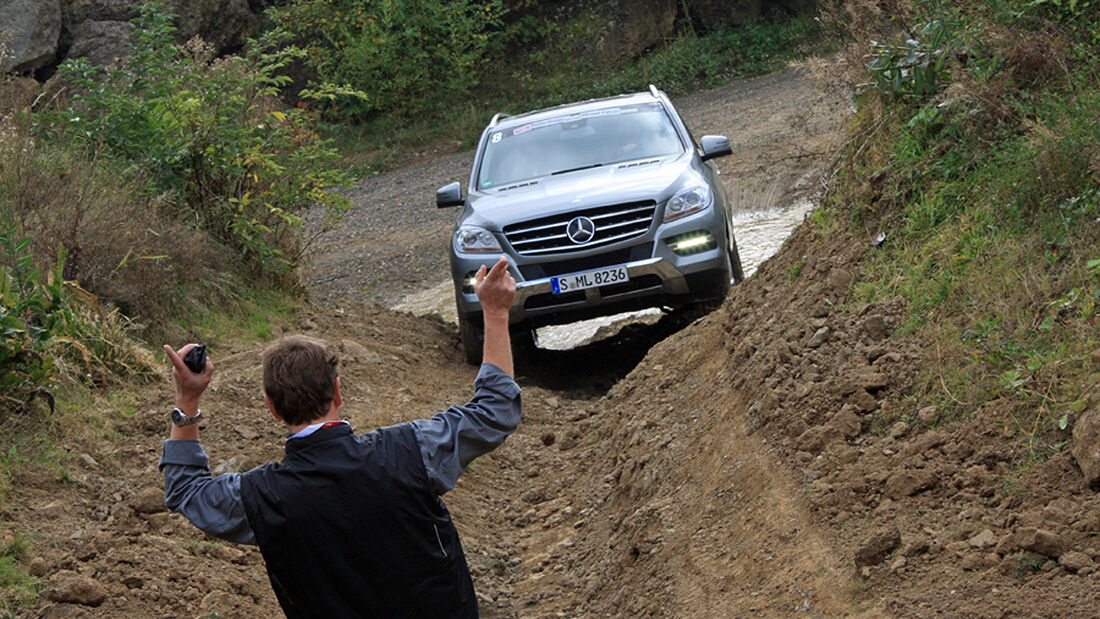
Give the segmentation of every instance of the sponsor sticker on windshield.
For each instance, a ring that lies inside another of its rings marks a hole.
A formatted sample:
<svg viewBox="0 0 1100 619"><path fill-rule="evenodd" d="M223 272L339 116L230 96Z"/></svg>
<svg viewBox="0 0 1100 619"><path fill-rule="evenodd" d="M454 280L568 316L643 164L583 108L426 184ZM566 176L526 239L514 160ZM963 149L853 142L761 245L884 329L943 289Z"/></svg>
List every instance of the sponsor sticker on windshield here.
<svg viewBox="0 0 1100 619"><path fill-rule="evenodd" d="M503 137L503 133L499 132L492 135L491 140L492 143L496 143L500 141Z"/></svg>
<svg viewBox="0 0 1100 619"><path fill-rule="evenodd" d="M528 125L514 129L513 134L518 135L531 131L532 127L529 123Z"/></svg>

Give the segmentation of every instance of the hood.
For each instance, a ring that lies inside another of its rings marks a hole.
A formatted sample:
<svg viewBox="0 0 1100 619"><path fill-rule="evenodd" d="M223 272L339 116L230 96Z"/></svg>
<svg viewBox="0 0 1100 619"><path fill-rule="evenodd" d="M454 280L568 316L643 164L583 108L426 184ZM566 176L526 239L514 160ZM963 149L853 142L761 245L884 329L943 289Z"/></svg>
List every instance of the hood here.
<svg viewBox="0 0 1100 619"><path fill-rule="evenodd" d="M662 203L687 184L703 182L701 174L693 168L691 153L671 158L630 161L557 175L540 177L485 190L469 192L469 207L471 211L464 222L488 227L497 231L512 223L604 205L650 200Z"/></svg>

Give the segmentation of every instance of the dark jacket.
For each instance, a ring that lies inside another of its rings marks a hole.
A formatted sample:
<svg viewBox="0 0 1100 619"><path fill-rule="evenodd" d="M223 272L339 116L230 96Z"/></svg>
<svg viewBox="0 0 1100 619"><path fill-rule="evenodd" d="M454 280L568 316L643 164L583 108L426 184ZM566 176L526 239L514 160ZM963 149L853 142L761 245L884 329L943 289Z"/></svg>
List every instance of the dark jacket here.
<svg viewBox="0 0 1100 619"><path fill-rule="evenodd" d="M407 423L356 436L345 423L287 442L285 459L253 470L241 476L241 497L248 522L265 559L271 584L287 617L384 617L388 618L477 617L477 603L460 540L447 509L430 484L413 428Z"/></svg>

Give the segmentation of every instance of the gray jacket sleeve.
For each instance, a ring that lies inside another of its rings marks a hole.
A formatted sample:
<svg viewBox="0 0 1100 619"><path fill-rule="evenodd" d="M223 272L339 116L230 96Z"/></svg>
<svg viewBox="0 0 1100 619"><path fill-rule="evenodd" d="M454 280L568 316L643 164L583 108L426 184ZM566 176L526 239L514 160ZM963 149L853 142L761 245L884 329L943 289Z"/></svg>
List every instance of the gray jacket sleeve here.
<svg viewBox="0 0 1100 619"><path fill-rule="evenodd" d="M422 458L430 480L437 494L442 494L453 488L459 476L470 462L498 446L517 429L521 416L521 390L514 380L496 365L484 363L475 381L475 396L464 406L454 406L427 419L411 422L420 445Z"/></svg>
<svg viewBox="0 0 1100 619"><path fill-rule="evenodd" d="M208 468L208 458L198 440L173 440L164 441L163 453L159 465L165 476L165 504L168 509L181 513L202 531L232 542L246 544L256 544L255 537L247 522L240 492L240 475L235 473L211 477Z"/></svg>

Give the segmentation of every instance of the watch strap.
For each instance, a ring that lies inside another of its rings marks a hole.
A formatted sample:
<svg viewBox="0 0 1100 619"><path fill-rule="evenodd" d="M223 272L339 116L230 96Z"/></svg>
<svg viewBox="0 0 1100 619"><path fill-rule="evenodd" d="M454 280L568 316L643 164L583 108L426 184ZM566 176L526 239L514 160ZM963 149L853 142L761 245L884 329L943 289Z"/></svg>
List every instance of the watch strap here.
<svg viewBox="0 0 1100 619"><path fill-rule="evenodd" d="M177 426L185 426L197 423L201 418L202 413L201 410L197 410L195 416L189 416L177 407L172 409L170 417L173 424Z"/></svg>

